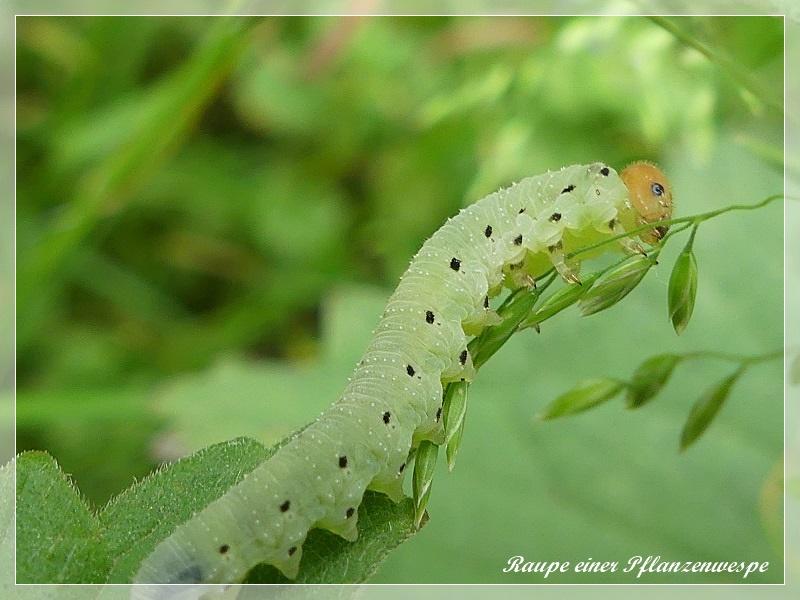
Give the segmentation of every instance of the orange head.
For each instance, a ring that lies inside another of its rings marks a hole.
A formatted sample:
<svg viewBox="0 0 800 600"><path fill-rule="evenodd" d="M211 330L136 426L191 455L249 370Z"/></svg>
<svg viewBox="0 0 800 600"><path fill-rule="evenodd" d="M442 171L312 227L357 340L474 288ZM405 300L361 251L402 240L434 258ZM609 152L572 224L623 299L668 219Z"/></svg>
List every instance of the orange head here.
<svg viewBox="0 0 800 600"><path fill-rule="evenodd" d="M672 214L672 191L668 180L662 171L651 163L640 161L630 165L621 172L620 176L627 188L632 206L636 214L636 223L640 225L670 219ZM657 226L651 230L642 232L639 238L650 244L655 244L666 235L669 226Z"/></svg>

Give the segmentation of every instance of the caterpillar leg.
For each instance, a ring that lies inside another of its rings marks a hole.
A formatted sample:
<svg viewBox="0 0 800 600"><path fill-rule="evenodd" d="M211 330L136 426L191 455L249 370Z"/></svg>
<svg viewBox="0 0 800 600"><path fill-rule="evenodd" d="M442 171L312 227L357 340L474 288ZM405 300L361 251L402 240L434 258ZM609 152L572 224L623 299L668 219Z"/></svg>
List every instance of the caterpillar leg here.
<svg viewBox="0 0 800 600"><path fill-rule="evenodd" d="M562 278L568 283L579 284L581 283L577 269L567 264L564 253L562 240L548 247L548 252L553 266Z"/></svg>
<svg viewBox="0 0 800 600"><path fill-rule="evenodd" d="M483 308L466 318L462 323L462 328L465 334L471 336L478 336L486 327L498 325L503 322L503 318L494 310L489 307L487 295Z"/></svg>
<svg viewBox="0 0 800 600"><path fill-rule="evenodd" d="M619 240L620 245L627 254L639 254L647 256L646 252L639 242L630 237L624 237ZM610 221L609 226L614 235L622 235L627 233L618 220L615 218Z"/></svg>
<svg viewBox="0 0 800 600"><path fill-rule="evenodd" d="M527 271L523 267L523 263L518 265L512 265L512 266L509 272L509 278L514 289L522 287L535 289L536 285L535 278Z"/></svg>

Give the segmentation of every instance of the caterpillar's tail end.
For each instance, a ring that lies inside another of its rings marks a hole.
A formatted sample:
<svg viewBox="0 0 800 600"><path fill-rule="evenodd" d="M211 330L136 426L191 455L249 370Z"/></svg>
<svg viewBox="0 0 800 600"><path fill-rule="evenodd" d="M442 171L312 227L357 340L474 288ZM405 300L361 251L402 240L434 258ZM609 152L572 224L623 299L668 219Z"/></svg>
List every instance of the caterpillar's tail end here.
<svg viewBox="0 0 800 600"><path fill-rule="evenodd" d="M637 223L641 225L671 219L673 208L673 202L672 189L669 181L665 174L654 164L644 161L638 161L628 166L619 175L628 190L630 201L637 217ZM660 225L639 235L643 241L649 244L656 244L667 235L668 226Z"/></svg>

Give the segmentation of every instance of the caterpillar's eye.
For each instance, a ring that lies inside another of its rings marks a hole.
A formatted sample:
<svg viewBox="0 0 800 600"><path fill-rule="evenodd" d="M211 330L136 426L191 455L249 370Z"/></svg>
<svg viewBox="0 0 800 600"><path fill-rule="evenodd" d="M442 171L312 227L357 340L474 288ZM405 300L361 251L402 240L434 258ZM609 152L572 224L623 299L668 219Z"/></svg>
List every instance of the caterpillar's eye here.
<svg viewBox="0 0 800 600"><path fill-rule="evenodd" d="M664 187L659 183L654 181L651 185L651 191L654 195L659 197L664 195L665 191Z"/></svg>

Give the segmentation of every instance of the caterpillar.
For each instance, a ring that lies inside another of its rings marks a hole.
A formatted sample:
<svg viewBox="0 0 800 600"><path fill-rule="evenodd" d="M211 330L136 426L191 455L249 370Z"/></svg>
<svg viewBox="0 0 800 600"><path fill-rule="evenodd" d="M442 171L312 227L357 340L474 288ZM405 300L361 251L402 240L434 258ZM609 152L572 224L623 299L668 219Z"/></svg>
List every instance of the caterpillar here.
<svg viewBox="0 0 800 600"><path fill-rule="evenodd" d="M396 500L403 499L403 480L411 450L423 439L441 443L443 387L448 382L473 379L475 371L467 345L470 336L501 319L488 302L505 288L535 285L536 278L554 267L566 282L579 283L579 263L568 256L571 251L644 226L637 241L630 235L598 248L597 253L611 247L628 253L643 252L640 241L654 245L668 232L666 226L645 227L672 216L672 190L664 174L653 163L636 162L619 173L605 164L574 165L526 179L489 195L448 220L420 249L388 302L371 341L337 402L230 490L180 526L144 560L134 578L134 583L232 583L240 581L255 564L270 563L291 579L298 573L304 540L311 528L325 528L351 541L357 538L358 507L366 489L377 490Z"/></svg>

